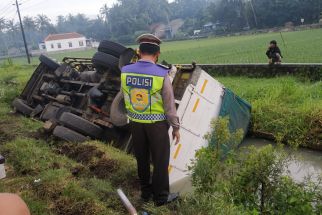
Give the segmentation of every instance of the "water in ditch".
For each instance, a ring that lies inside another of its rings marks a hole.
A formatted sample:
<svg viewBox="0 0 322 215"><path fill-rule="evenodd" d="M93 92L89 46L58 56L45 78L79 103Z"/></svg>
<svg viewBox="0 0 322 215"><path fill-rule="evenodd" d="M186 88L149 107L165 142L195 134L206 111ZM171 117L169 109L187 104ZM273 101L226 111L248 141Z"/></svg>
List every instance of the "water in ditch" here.
<svg viewBox="0 0 322 215"><path fill-rule="evenodd" d="M285 150L291 154L295 158L291 160L288 166L289 173L292 178L297 182L303 182L307 176L311 176L312 181L317 181L318 176L322 174L322 152L303 148L300 148L296 150L289 149L285 146ZM243 147L250 146L254 146L260 148L266 146L270 144L275 145L275 143L273 142L262 139L255 139L249 138L251 139L245 139L241 146Z"/></svg>
<svg viewBox="0 0 322 215"><path fill-rule="evenodd" d="M303 182L307 176L311 176L311 181L317 181L319 176L322 175L322 152L301 148L295 151L285 147L285 149L293 158L289 163L288 167L289 175L297 182ZM188 192L192 191L191 178L187 176L187 177L171 185L171 192L179 192L182 194L188 193ZM245 139L241 145L241 147L254 146L257 148L260 148L271 144L276 145L275 143L264 139L247 138L249 139Z"/></svg>

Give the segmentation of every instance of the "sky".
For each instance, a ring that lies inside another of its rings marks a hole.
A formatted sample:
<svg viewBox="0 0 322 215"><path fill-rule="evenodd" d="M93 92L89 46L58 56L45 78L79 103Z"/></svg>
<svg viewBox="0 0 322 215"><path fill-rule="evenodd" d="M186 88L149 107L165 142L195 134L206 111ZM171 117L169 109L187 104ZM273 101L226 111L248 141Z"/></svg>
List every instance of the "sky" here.
<svg viewBox="0 0 322 215"><path fill-rule="evenodd" d="M56 22L56 17L59 15L66 15L70 13L73 14L82 13L87 15L88 17L93 18L98 14L101 7L105 4L111 6L118 0L21 0L17 1L21 4L20 8L22 16L35 16L38 14L44 14L48 16L53 22ZM13 19L17 20L17 15L15 5L11 5L16 1L14 0L0 0L0 17L4 17L7 19Z"/></svg>

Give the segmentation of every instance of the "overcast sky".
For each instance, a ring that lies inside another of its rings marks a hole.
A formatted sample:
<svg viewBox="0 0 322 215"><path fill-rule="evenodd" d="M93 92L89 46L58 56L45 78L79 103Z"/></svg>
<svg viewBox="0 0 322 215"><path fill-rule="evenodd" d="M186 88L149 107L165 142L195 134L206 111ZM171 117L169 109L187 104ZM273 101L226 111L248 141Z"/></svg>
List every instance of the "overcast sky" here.
<svg viewBox="0 0 322 215"><path fill-rule="evenodd" d="M44 14L48 16L51 20L56 22L56 17L59 15L66 15L70 13L73 14L82 13L86 15L91 18L95 17L99 13L99 9L106 3L108 6L112 6L117 0L18 0L21 4L20 9L21 7L21 15L24 16L28 15L29 16L34 16L38 14ZM17 16L15 8L12 4L16 0L0 0L0 17L4 17L8 19L15 18L17 21Z"/></svg>

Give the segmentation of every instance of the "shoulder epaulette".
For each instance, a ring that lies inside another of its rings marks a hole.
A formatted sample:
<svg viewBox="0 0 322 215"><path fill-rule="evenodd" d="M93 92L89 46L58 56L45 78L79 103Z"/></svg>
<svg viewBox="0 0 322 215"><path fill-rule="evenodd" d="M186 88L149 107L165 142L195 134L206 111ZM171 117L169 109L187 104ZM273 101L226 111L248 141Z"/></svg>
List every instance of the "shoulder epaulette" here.
<svg viewBox="0 0 322 215"><path fill-rule="evenodd" d="M170 69L169 66L161 64L155 64L158 66L164 69L169 70Z"/></svg>

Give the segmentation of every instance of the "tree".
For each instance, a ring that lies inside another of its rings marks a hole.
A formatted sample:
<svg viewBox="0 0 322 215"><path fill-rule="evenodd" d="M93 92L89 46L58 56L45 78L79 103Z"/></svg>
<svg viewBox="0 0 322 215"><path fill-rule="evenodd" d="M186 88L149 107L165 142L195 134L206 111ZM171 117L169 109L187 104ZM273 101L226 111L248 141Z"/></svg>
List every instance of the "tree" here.
<svg viewBox="0 0 322 215"><path fill-rule="evenodd" d="M1 41L0 46L0 53L3 55L7 55L7 53L8 49L7 44L4 39L5 34L4 33L3 31L6 29L6 21L2 16L0 19L0 43Z"/></svg>
<svg viewBox="0 0 322 215"><path fill-rule="evenodd" d="M108 23L111 33L114 38L118 38L122 37L122 40L129 42L133 42L135 32L142 31L150 31L149 26L154 23L162 22L167 23L169 20L169 3L165 0L120 0L110 8L107 12L107 17Z"/></svg>
<svg viewBox="0 0 322 215"><path fill-rule="evenodd" d="M228 31L238 31L242 29L244 27L248 25L248 24L245 13L245 6L243 1L241 0L223 0L216 4L213 3L209 8L211 10L209 11L211 19L211 21L215 23L219 23L227 28Z"/></svg>
<svg viewBox="0 0 322 215"><path fill-rule="evenodd" d="M35 19L37 27L37 30L43 34L43 35L53 33L57 32L56 31L53 25L52 23L51 25L51 21L46 15L42 14L38 14Z"/></svg>

